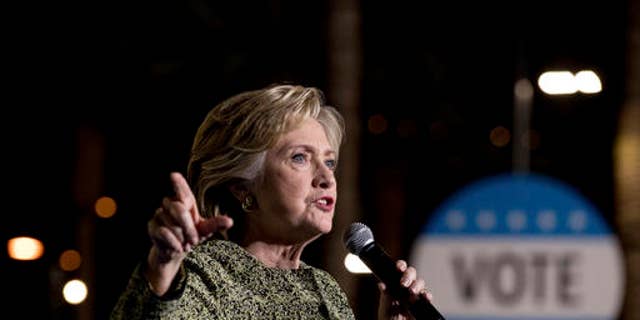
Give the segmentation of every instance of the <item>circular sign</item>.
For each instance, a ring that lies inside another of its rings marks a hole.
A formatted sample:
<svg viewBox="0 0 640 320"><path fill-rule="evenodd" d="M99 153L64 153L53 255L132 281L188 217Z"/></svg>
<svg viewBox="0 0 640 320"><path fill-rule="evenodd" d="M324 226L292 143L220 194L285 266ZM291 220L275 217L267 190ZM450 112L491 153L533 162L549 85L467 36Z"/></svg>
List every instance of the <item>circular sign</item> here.
<svg viewBox="0 0 640 320"><path fill-rule="evenodd" d="M621 249L617 239L594 206L568 186L545 176L529 174L496 176L472 184L455 194L438 209L417 238L409 259L434 295L434 304L448 320L511 319L527 320L572 319L609 320L618 318L623 299L624 273Z"/></svg>

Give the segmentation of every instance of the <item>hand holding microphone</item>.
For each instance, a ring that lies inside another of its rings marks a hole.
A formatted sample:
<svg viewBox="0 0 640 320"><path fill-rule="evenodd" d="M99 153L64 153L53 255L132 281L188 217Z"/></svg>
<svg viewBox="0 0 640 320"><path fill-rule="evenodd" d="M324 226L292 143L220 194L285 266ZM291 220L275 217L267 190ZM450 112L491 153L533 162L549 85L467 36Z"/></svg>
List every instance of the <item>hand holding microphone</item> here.
<svg viewBox="0 0 640 320"><path fill-rule="evenodd" d="M399 301L418 320L443 320L445 319L424 295L419 295L417 300L410 299L411 293L409 289L401 285L402 272L398 269L393 259L374 240L372 232L369 227L361 223L353 223L345 232L343 239L345 245L351 253L356 255L371 269L374 274L385 286L390 295Z"/></svg>

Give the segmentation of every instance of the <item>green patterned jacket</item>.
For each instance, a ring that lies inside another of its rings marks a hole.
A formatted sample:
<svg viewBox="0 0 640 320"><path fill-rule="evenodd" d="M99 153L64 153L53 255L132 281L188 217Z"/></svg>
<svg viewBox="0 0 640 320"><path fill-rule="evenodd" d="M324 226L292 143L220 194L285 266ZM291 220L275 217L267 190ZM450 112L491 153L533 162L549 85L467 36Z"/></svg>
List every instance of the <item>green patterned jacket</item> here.
<svg viewBox="0 0 640 320"><path fill-rule="evenodd" d="M180 273L176 278L169 293L160 298L151 292L145 279L142 274L142 263L136 267L125 290L121 295L111 314L111 320L128 319L308 319L336 319L345 320L354 319L354 314L348 303L346 296L332 276L325 271L301 263L299 269L289 270L267 267L234 242L222 240L210 240L196 247L185 259Z"/></svg>

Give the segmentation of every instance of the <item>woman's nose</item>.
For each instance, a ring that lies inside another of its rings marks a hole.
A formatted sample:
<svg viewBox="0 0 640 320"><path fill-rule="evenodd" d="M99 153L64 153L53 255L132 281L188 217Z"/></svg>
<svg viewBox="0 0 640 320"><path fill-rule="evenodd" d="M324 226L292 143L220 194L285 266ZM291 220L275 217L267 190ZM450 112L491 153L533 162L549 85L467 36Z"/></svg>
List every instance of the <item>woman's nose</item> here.
<svg viewBox="0 0 640 320"><path fill-rule="evenodd" d="M317 170L313 182L313 187L319 187L325 189L332 188L335 184L335 179L334 172L322 164Z"/></svg>

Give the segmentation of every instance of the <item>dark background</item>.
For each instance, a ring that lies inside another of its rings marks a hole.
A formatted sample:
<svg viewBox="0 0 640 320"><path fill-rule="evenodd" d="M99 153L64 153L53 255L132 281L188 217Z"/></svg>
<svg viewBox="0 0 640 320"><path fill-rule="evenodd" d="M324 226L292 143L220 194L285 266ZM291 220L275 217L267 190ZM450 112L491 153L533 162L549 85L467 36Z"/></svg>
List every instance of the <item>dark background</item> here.
<svg viewBox="0 0 640 320"><path fill-rule="evenodd" d="M63 250L81 247L91 248L95 263L92 319L106 319L135 264L142 259L149 245L145 225L167 189L169 171L185 171L192 136L209 108L233 94L277 82L294 82L330 90L328 62L330 1L259 1L105 1L23 4L5 11L8 23L4 41L3 166L5 202L0 230L3 243L13 236L32 235L45 242L45 256L34 262L15 262L2 255L0 271L10 307L27 318L74 318L74 307L60 302L55 282L75 275L56 272L57 257ZM539 145L531 151L531 171L552 176L569 184L593 202L611 223L615 212L612 167L612 149L626 86L628 2L624 1L585 3L578 1L526 1L519 4L471 2L364 1L360 3L362 68L359 114L361 136L359 172L360 196L364 218L376 230L383 228L376 223L394 216L402 231L398 255L406 256L416 234L442 200L468 183L487 176L512 171L512 143L500 148L490 144L489 133L496 125L513 129L513 83L522 76L534 82L542 71L559 68L575 71L590 68L600 75L604 89L600 94L550 97L535 90L531 127L539 138ZM112 219L87 218L92 212L82 196L91 186L118 201L118 212ZM381 114L388 122L387 130L377 135L367 130L369 118ZM309 250L305 260L320 267L325 262L318 250ZM86 166L87 146L95 147L100 156L94 165ZM364 320L372 313L364 305L356 308ZM78 236L88 227L93 239Z"/></svg>

